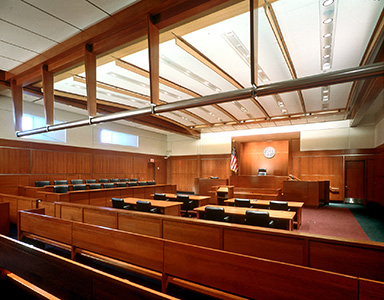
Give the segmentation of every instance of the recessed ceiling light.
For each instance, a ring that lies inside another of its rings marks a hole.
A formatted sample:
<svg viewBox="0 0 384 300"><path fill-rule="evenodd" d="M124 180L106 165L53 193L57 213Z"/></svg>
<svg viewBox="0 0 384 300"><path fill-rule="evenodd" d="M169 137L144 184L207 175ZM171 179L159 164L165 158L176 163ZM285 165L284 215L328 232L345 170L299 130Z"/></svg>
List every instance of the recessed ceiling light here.
<svg viewBox="0 0 384 300"><path fill-rule="evenodd" d="M327 38L332 36L332 34L331 33L327 33L322 36L325 38Z"/></svg>
<svg viewBox="0 0 384 300"><path fill-rule="evenodd" d="M334 0L327 0L323 2L323 6L328 6L333 4Z"/></svg>
<svg viewBox="0 0 384 300"><path fill-rule="evenodd" d="M322 57L325 59L330 58L330 56L331 55L327 54Z"/></svg>
<svg viewBox="0 0 384 300"><path fill-rule="evenodd" d="M334 20L332 18L328 18L324 20L323 23L325 24L329 24Z"/></svg>
<svg viewBox="0 0 384 300"><path fill-rule="evenodd" d="M328 49L332 46L328 44L329 45L326 45L322 48L327 49Z"/></svg>
<svg viewBox="0 0 384 300"><path fill-rule="evenodd" d="M323 66L324 71L325 70L329 70L331 66L330 63L324 63Z"/></svg>

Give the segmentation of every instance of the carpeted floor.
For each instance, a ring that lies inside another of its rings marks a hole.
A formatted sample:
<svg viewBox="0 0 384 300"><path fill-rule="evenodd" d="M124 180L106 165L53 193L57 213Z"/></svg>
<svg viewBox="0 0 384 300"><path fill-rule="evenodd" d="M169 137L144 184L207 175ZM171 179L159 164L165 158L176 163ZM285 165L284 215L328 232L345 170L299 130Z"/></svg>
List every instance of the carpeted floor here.
<svg viewBox="0 0 384 300"><path fill-rule="evenodd" d="M384 222L381 218L381 214L377 213L377 210L361 205L353 204L333 204L332 204L318 208L303 208L302 225L299 232L345 238L364 241L373 241L384 242Z"/></svg>

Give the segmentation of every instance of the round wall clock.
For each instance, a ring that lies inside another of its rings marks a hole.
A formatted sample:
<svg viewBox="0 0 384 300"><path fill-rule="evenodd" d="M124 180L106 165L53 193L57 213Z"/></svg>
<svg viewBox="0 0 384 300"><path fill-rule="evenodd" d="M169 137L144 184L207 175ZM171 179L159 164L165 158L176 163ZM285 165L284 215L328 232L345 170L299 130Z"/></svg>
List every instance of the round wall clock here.
<svg viewBox="0 0 384 300"><path fill-rule="evenodd" d="M274 157L275 155L275 149L272 147L266 147L264 150L264 156L269 159Z"/></svg>

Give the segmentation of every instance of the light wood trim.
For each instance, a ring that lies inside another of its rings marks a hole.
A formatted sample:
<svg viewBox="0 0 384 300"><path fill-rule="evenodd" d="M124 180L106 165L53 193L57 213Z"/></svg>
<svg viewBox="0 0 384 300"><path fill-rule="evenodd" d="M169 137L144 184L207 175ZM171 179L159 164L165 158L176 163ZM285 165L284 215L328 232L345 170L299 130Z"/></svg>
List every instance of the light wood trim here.
<svg viewBox="0 0 384 300"><path fill-rule="evenodd" d="M271 4L267 3L264 6L265 13L278 44L280 48L282 54L290 72L293 79L297 79L297 74L286 44L283 36L278 22L275 14ZM306 109L305 105L304 98L301 91L297 91L301 106L303 113L306 113Z"/></svg>
<svg viewBox="0 0 384 300"><path fill-rule="evenodd" d="M22 87L21 85L17 85L15 80L12 80L11 83L12 100L14 117L14 125L15 131L22 131L22 126L23 106L23 94Z"/></svg>
<svg viewBox="0 0 384 300"><path fill-rule="evenodd" d="M48 71L48 67L47 65L43 65L41 69L42 73L43 94L44 102L44 108L46 121L46 125L53 125L54 123L54 77L52 72Z"/></svg>
<svg viewBox="0 0 384 300"><path fill-rule="evenodd" d="M157 105L159 104L159 45L159 30L154 24L152 20L152 16L148 14L147 18L148 26L148 42L149 64L150 86L151 103Z"/></svg>
<svg viewBox="0 0 384 300"><path fill-rule="evenodd" d="M88 116L94 117L97 113L96 92L96 57L93 52L92 45L87 44L84 51L84 58L85 66L86 80L87 102Z"/></svg>
<svg viewBox="0 0 384 300"><path fill-rule="evenodd" d="M251 84L257 86L258 84L258 29L258 11L259 5L258 0L250 0L250 43L251 47L250 51L251 59Z"/></svg>

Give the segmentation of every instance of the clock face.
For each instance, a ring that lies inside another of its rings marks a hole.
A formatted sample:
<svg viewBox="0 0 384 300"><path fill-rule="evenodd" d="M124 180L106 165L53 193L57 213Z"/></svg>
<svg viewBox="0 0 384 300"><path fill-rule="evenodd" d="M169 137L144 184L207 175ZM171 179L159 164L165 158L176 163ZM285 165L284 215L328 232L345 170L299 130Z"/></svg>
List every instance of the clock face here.
<svg viewBox="0 0 384 300"><path fill-rule="evenodd" d="M275 149L272 147L266 147L264 150L264 156L269 159L273 157L274 157L275 153Z"/></svg>

